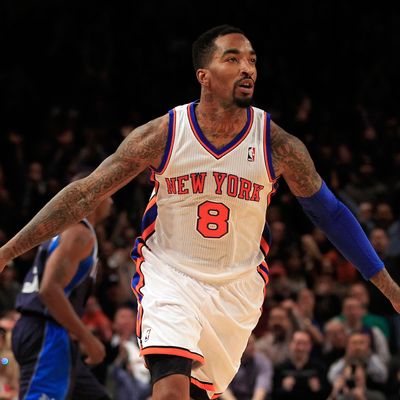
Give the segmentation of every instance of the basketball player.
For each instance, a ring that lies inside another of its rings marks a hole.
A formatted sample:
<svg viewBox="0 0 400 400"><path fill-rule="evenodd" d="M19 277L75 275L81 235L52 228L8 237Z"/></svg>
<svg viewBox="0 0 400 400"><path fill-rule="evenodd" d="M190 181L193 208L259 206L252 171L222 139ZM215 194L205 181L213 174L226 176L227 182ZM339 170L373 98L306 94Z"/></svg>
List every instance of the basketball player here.
<svg viewBox="0 0 400 400"><path fill-rule="evenodd" d="M97 241L94 226L109 215L112 203L111 197L106 197L88 217L72 225L60 234L42 244L39 248L32 267L27 274L21 292L17 297L16 306L21 315L13 331L12 342L13 351L20 366L20 399L49 399L60 400L68 398L86 400L109 399L106 391L82 361L79 346L84 350L87 364L96 364L102 361L105 355L104 346L81 321L86 301L96 275L97 249Z"/></svg>
<svg viewBox="0 0 400 400"><path fill-rule="evenodd" d="M193 60L197 78L201 86L200 101L176 107L165 115L134 130L122 143L115 153L109 157L88 177L67 186L36 215L33 220L0 250L0 268L4 268L8 261L79 220L104 199L125 185L142 170L148 167L152 168L155 188L144 216L141 237L137 240L133 255L136 262L136 273L131 284L139 300L137 332L143 354L152 376L154 400L177 400L217 398L229 384L237 370L248 339L259 318L268 271L265 259L269 246L269 236L265 220L266 210L278 178L282 175L306 212L350 261L387 296L396 310L400 312L400 288L390 277L349 210L337 200L318 174L304 144L271 121L269 114L251 105L257 75L256 54L250 42L240 29L224 25L205 32L193 43Z"/></svg>

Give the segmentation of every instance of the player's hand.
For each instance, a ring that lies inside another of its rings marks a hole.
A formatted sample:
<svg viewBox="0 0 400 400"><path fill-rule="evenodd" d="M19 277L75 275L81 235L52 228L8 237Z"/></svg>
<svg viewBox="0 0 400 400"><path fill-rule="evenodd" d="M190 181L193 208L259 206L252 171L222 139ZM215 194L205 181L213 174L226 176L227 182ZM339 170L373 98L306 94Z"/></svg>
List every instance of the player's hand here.
<svg viewBox="0 0 400 400"><path fill-rule="evenodd" d="M105 356L105 348L102 342L98 339L90 332L81 342L82 350L87 356L84 361L88 364L98 364L102 362Z"/></svg>

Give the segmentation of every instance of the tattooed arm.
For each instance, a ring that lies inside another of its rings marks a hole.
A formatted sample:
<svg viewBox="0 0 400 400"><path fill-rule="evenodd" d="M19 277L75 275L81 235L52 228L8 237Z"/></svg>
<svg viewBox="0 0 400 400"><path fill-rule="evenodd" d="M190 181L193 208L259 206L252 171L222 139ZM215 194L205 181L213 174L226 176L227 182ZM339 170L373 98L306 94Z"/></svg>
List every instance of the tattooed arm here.
<svg viewBox="0 0 400 400"><path fill-rule="evenodd" d="M72 224L79 221L93 210L106 198L110 196L125 185L147 167L152 166L158 166L161 162L167 140L168 128L168 114L146 124L136 129L122 142L117 151L102 162L94 172L85 178L71 183L62 190L16 235L0 249L0 273L10 260L20 255L62 231Z"/></svg>
<svg viewBox="0 0 400 400"><path fill-rule="evenodd" d="M383 269L375 275L370 279L373 284L389 299L397 312L400 313L400 289L398 285L391 277L386 269Z"/></svg>
<svg viewBox="0 0 400 400"><path fill-rule="evenodd" d="M282 175L289 187L292 193L296 196L307 197L311 196L321 188L322 180L316 170L308 151L303 143L297 138L289 134L277 125L271 121L271 145L273 166L276 176Z"/></svg>
<svg viewBox="0 0 400 400"><path fill-rule="evenodd" d="M313 222L322 229L331 241L359 271L363 274L364 278L369 279L392 303L397 312L400 312L400 288L392 279L366 237L358 223L348 209L339 201L335 197L323 183L305 146L299 139L289 134L271 121L271 146L273 166L276 176L283 176L291 191L298 199Z"/></svg>

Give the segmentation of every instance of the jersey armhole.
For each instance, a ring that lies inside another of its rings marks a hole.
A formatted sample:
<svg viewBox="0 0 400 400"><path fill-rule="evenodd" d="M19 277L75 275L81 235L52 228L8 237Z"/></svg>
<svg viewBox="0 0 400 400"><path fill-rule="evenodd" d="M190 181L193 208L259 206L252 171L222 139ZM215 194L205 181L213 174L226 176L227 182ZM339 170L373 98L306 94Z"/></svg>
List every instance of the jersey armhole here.
<svg viewBox="0 0 400 400"><path fill-rule="evenodd" d="M168 165L172 152L175 135L176 125L176 112L174 108L167 113L169 114L168 133L167 140L163 156L161 163L157 168L151 167L152 172L156 174L160 175L164 173Z"/></svg>

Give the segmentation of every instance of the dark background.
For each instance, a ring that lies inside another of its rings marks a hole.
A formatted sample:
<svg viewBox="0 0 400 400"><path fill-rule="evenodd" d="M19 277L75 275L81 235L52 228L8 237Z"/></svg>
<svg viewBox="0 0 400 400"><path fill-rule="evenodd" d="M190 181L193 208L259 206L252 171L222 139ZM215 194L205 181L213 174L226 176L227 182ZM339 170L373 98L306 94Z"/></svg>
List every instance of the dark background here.
<svg viewBox="0 0 400 400"><path fill-rule="evenodd" d="M255 100L256 104L271 111L290 112L305 93L312 97L317 116L328 129L349 130L349 115L357 104L365 105L375 120L382 111L397 115L400 102L399 78L400 16L393 6L373 2L370 6L353 2L324 2L307 0L299 2L261 1L225 1L203 2L175 1L171 2L133 1L128 2L43 0L39 2L7 0L0 3L0 21L1 67L0 71L1 129L17 128L35 138L43 134L43 124L52 108L73 109L89 124L117 124L131 119L148 120L166 112L169 108L198 98L199 90L191 64L191 42L203 31L217 24L228 23L242 28L253 43L259 58L259 77Z"/></svg>

